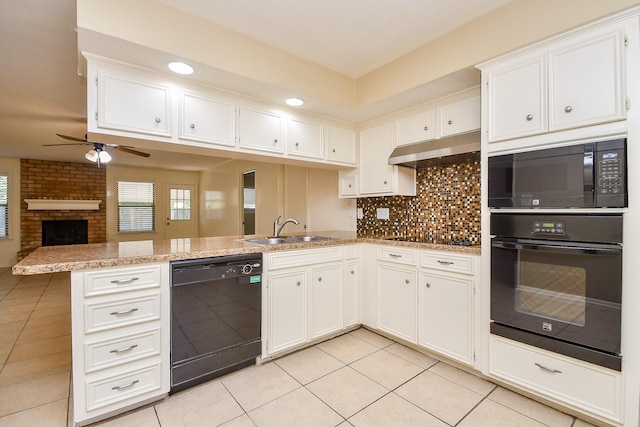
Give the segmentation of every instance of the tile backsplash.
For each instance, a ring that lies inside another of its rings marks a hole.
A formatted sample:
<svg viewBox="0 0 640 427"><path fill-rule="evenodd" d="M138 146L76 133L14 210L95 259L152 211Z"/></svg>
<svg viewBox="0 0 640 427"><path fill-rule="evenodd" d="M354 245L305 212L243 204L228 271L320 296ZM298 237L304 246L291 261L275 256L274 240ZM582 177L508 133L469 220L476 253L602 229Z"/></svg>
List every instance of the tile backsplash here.
<svg viewBox="0 0 640 427"><path fill-rule="evenodd" d="M416 196L398 196L359 198L356 206L363 209L363 218L357 220L357 233L359 237L400 237L410 240L433 243L450 243L456 240L466 240L475 245L480 244L480 218L481 214L480 199L480 160L467 160L460 163L437 165L417 170L417 181ZM376 208L389 208L389 220L376 219Z"/></svg>

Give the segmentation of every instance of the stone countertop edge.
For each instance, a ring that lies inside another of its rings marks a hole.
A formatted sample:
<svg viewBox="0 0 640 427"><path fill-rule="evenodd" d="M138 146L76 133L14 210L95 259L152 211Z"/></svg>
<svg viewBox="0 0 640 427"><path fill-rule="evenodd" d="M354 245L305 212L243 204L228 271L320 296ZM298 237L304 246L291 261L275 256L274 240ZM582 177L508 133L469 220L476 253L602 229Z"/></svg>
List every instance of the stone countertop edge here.
<svg viewBox="0 0 640 427"><path fill-rule="evenodd" d="M333 238L331 240L312 242L303 242L272 245L260 245L243 241L247 238L264 236L232 236L166 240L162 241L143 241L100 243L92 244L40 247L11 268L14 275L31 275L143 264L239 254L303 249L359 243L381 244L425 250L433 250L476 255L480 255L480 245L471 247L412 242L394 241L369 237L356 237L355 232L320 232L312 234Z"/></svg>

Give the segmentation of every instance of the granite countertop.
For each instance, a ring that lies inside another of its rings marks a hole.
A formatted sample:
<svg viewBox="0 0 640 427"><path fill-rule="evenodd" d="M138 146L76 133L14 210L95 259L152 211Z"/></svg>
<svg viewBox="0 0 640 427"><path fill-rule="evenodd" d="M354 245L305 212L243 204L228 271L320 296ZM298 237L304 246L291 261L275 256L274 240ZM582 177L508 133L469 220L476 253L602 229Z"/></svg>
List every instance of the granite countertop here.
<svg viewBox="0 0 640 427"><path fill-rule="evenodd" d="M357 243L365 243L384 244L396 246L445 251L480 255L480 246L469 247L388 240L374 237L358 238L355 232L329 231L313 233L319 236L331 237L331 240L311 242L301 242L273 245L260 245L244 241L245 238L265 236L235 236L192 238L152 241L113 242L107 243L40 247L11 268L14 275L28 275L140 264L248 253L267 252Z"/></svg>

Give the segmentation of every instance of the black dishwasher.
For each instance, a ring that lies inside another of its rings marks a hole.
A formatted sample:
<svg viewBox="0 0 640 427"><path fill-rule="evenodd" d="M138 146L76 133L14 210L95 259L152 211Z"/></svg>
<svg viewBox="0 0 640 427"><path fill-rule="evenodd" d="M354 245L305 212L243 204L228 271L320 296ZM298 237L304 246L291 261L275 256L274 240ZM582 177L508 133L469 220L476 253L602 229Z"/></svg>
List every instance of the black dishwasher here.
<svg viewBox="0 0 640 427"><path fill-rule="evenodd" d="M251 253L171 262L171 394L254 363L257 357L261 355L261 303L262 253Z"/></svg>

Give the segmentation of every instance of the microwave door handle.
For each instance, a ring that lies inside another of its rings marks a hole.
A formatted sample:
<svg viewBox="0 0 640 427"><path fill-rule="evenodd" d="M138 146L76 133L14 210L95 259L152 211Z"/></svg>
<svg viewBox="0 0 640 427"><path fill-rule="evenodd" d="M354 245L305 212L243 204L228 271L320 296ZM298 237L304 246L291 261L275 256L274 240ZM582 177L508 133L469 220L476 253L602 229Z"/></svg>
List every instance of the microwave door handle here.
<svg viewBox="0 0 640 427"><path fill-rule="evenodd" d="M584 148L583 165L583 188L584 206L589 207L594 206L594 144L585 144Z"/></svg>

